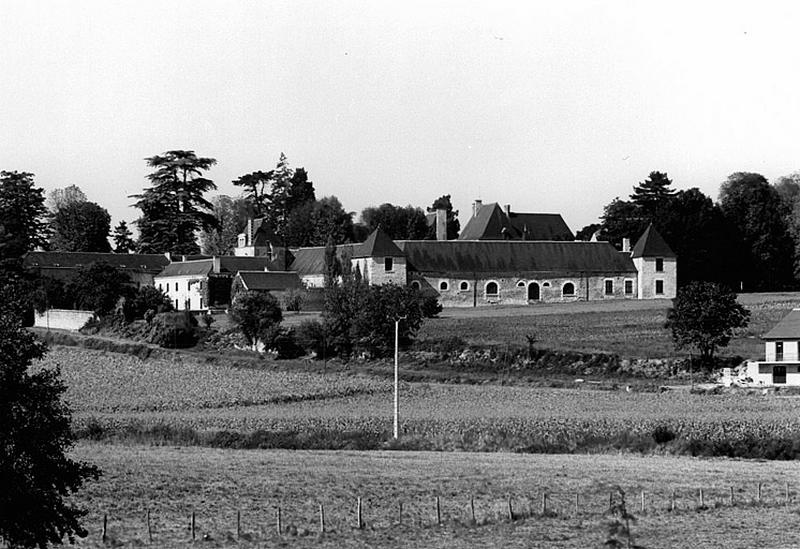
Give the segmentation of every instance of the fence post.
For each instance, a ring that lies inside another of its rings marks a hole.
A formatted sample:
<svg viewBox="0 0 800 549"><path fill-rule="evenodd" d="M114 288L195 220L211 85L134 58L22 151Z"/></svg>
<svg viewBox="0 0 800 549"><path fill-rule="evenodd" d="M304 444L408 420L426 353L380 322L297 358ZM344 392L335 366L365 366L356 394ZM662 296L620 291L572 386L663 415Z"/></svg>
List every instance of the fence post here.
<svg viewBox="0 0 800 549"><path fill-rule="evenodd" d="M282 535L282 523L281 508L279 505L276 510L276 529L278 536Z"/></svg>
<svg viewBox="0 0 800 549"><path fill-rule="evenodd" d="M512 507L511 497L509 496L508 495L507 502L507 512L509 521L514 521L514 517Z"/></svg>
<svg viewBox="0 0 800 549"><path fill-rule="evenodd" d="M700 508L705 507L704 500L704 495L703 490L701 487L699 490Z"/></svg>
<svg viewBox="0 0 800 549"><path fill-rule="evenodd" d="M645 512L645 492L643 489L641 492L641 505L640 512L643 513Z"/></svg>
<svg viewBox="0 0 800 549"><path fill-rule="evenodd" d="M547 494L546 492L542 494L541 513L543 516L547 514Z"/></svg>
<svg viewBox="0 0 800 549"><path fill-rule="evenodd" d="M402 525L403 511L403 503L401 500L398 505L398 525Z"/></svg>
<svg viewBox="0 0 800 549"><path fill-rule="evenodd" d="M151 545L152 543L152 533L150 515L150 511L148 508L146 515L146 521L148 537L148 541Z"/></svg>
<svg viewBox="0 0 800 549"><path fill-rule="evenodd" d="M470 510L471 522L475 524L475 512L474 501L474 497L470 496Z"/></svg>
<svg viewBox="0 0 800 549"><path fill-rule="evenodd" d="M579 493L576 493L575 496L575 515L576 517L579 516L580 511L579 510Z"/></svg>
<svg viewBox="0 0 800 549"><path fill-rule="evenodd" d="M357 529L360 529L359 530L363 528L362 515L362 501L361 497L357 497Z"/></svg>
<svg viewBox="0 0 800 549"><path fill-rule="evenodd" d="M107 514L104 513L103 517L102 532L102 541L104 544L107 540Z"/></svg>
<svg viewBox="0 0 800 549"><path fill-rule="evenodd" d="M190 527L191 531L191 538L194 542L196 536L195 529L196 526L195 513L196 512L192 511L191 516L191 523Z"/></svg>
<svg viewBox="0 0 800 549"><path fill-rule="evenodd" d="M671 491L671 511L675 511L676 506L675 497L675 491L673 488Z"/></svg>
<svg viewBox="0 0 800 549"><path fill-rule="evenodd" d="M323 503L319 503L319 529L320 533L324 533L325 531L325 523L324 508Z"/></svg>
<svg viewBox="0 0 800 549"><path fill-rule="evenodd" d="M789 488L789 484L788 481L785 485L785 504L788 505L789 505L790 501L790 493Z"/></svg>
<svg viewBox="0 0 800 549"><path fill-rule="evenodd" d="M761 503L762 499L762 483L760 482L758 483L757 492L757 502L760 503Z"/></svg>
<svg viewBox="0 0 800 549"><path fill-rule="evenodd" d="M730 505L733 506L734 506L734 488L731 484L730 489L730 497L729 495L730 501Z"/></svg>
<svg viewBox="0 0 800 549"><path fill-rule="evenodd" d="M241 514L240 510L237 510L236 523L236 534L237 540L241 538Z"/></svg>
<svg viewBox="0 0 800 549"><path fill-rule="evenodd" d="M436 521L437 525L441 525L441 516L440 499L438 495L437 495L435 499L436 515Z"/></svg>
<svg viewBox="0 0 800 549"><path fill-rule="evenodd" d="M610 492L609 495L609 510L610 512L613 508L613 492Z"/></svg>

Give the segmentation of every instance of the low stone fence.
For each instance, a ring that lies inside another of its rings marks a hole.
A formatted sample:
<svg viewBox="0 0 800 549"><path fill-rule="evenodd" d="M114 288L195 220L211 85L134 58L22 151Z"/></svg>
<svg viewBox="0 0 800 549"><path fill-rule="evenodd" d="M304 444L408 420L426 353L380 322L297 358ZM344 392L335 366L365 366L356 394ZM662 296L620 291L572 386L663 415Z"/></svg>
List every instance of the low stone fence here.
<svg viewBox="0 0 800 549"><path fill-rule="evenodd" d="M34 326L49 329L59 329L76 331L85 325L88 321L94 317L93 311L54 309L49 309L42 313L35 312Z"/></svg>

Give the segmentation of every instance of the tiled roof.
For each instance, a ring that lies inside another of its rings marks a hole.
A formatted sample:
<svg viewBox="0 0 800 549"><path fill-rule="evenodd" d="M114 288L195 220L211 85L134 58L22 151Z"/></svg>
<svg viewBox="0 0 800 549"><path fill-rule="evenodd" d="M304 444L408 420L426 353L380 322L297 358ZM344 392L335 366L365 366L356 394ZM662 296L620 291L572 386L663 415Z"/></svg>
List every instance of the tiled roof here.
<svg viewBox="0 0 800 549"><path fill-rule="evenodd" d="M473 217L469 220L459 236L459 240L507 240L568 241L574 240L574 236L560 214L509 212L510 216L496 203L481 206Z"/></svg>
<svg viewBox="0 0 800 549"><path fill-rule="evenodd" d="M166 266L157 276L156 278L174 276L189 276L193 275L200 276L206 276L213 271L213 259L205 259L203 260L198 260L174 262Z"/></svg>
<svg viewBox="0 0 800 549"><path fill-rule="evenodd" d="M621 254L608 242L550 242L513 240L503 241L419 241L398 241L398 245L405 253L409 268L421 272L466 276L472 274L503 276L527 273L562 273L577 276L596 273L637 273L630 254Z"/></svg>
<svg viewBox="0 0 800 549"><path fill-rule="evenodd" d="M23 267L28 268L76 268L98 262L104 262L122 270L159 272L169 263L169 259L163 254L122 254L108 253L34 251L26 254L23 260Z"/></svg>
<svg viewBox="0 0 800 549"><path fill-rule="evenodd" d="M568 241L576 240L573 234L560 214L536 213L522 213L510 212L510 221L512 225L517 231L522 239L527 240Z"/></svg>
<svg viewBox="0 0 800 549"><path fill-rule="evenodd" d="M800 339L800 309L793 309L767 333L763 337L763 339L770 340L795 339Z"/></svg>
<svg viewBox="0 0 800 549"><path fill-rule="evenodd" d="M271 265L272 261L268 258L264 256L255 257L245 256L220 256L219 259L220 264L219 273L229 273L234 274L243 270L263 270Z"/></svg>
<svg viewBox="0 0 800 549"><path fill-rule="evenodd" d="M632 251L632 257L665 257L674 258L676 255L651 223L636 243Z"/></svg>
<svg viewBox="0 0 800 549"><path fill-rule="evenodd" d="M242 281L247 290L277 290L294 289L302 287L298 274L294 272L239 271L237 275Z"/></svg>
<svg viewBox="0 0 800 549"><path fill-rule="evenodd" d="M294 260L290 266L291 270L303 275L321 274L325 273L325 247L310 247L293 250ZM353 256L353 251L357 244L341 244L337 246L337 255L341 261L345 257L349 258Z"/></svg>
<svg viewBox="0 0 800 549"><path fill-rule="evenodd" d="M389 236L383 230L378 227L369 235L365 241L357 246L353 251L352 257L356 258L373 257L402 257L403 253Z"/></svg>

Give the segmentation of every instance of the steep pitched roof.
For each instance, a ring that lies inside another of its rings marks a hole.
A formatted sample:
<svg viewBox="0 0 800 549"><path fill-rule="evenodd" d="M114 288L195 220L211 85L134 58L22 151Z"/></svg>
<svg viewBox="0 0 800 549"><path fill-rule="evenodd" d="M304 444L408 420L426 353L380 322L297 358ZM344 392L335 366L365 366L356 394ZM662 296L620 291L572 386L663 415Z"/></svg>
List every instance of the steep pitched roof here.
<svg viewBox="0 0 800 549"><path fill-rule="evenodd" d="M677 256L671 249L651 223L636 243L632 251L632 257L666 257L673 258Z"/></svg>
<svg viewBox="0 0 800 549"><path fill-rule="evenodd" d="M529 273L561 273L577 276L596 273L637 273L630 254L619 253L609 242L557 241L553 242L512 240L504 241L458 241L398 241L399 247L405 252L408 268L419 272L458 276L469 276L474 274L500 276Z"/></svg>
<svg viewBox="0 0 800 549"><path fill-rule="evenodd" d="M204 259L202 260L178 261L168 264L155 278L175 276L206 276L213 271L213 259Z"/></svg>
<svg viewBox="0 0 800 549"><path fill-rule="evenodd" d="M194 275L199 276L206 276L212 273L228 274L232 275L243 270L262 270L272 267L277 267L273 261L266 257L234 256L218 256L207 259L183 261L176 261L169 264L157 275L158 277ZM283 270L279 266L277 270Z"/></svg>
<svg viewBox="0 0 800 549"><path fill-rule="evenodd" d="M299 276L296 272L287 272L283 271L279 272L255 271L240 271L236 274L242 281L246 290L277 290L296 289L302 287Z"/></svg>
<svg viewBox="0 0 800 549"><path fill-rule="evenodd" d="M763 337L763 339L768 340L795 339L800 339L800 309L794 308L768 332Z"/></svg>
<svg viewBox="0 0 800 549"><path fill-rule="evenodd" d="M493 203L481 206L473 217L469 220L459 236L459 240L502 240L513 239L553 241L574 241L574 236L560 214L508 212L508 216L497 203Z"/></svg>
<svg viewBox="0 0 800 549"><path fill-rule="evenodd" d="M135 271L150 271L156 273L162 270L170 261L164 254L126 254L83 252L66 252L34 251L26 254L23 259L23 267L28 268L75 268L102 261L120 270Z"/></svg>
<svg viewBox="0 0 800 549"><path fill-rule="evenodd" d="M321 274L325 272L325 246L321 247L315 247L301 248L293 251L294 259L290 266L291 270L297 272L301 275ZM352 258L354 248L358 246L357 244L341 244L336 247L337 253L337 257L341 260Z"/></svg>
<svg viewBox="0 0 800 549"><path fill-rule="evenodd" d="M234 274L239 271L246 270L263 270L271 265L272 261L268 258L263 256L258 256L254 257L248 256L219 256L219 273L230 273Z"/></svg>
<svg viewBox="0 0 800 549"><path fill-rule="evenodd" d="M356 247L353 251L352 258L377 257L402 257L403 253L389 236L379 226L369 235L365 241Z"/></svg>

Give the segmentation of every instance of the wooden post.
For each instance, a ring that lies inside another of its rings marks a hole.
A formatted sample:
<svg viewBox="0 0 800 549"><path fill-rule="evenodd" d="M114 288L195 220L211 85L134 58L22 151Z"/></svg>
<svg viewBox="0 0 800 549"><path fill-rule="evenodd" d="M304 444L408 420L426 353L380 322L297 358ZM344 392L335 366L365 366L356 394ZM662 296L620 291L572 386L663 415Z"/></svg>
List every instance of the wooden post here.
<svg viewBox="0 0 800 549"><path fill-rule="evenodd" d="M362 502L361 497L357 497L357 529L360 529L359 530L363 528L362 515Z"/></svg>
<svg viewBox="0 0 800 549"><path fill-rule="evenodd" d="M196 512L192 511L191 516L191 522L190 526L191 532L191 538L194 542L196 536L196 532L195 530L196 524L196 520L195 513Z"/></svg>
<svg viewBox="0 0 800 549"><path fill-rule="evenodd" d="M148 508L146 515L146 520L148 539L148 541L151 545L152 541L152 533L150 515L150 511Z"/></svg>
<svg viewBox="0 0 800 549"><path fill-rule="evenodd" d="M241 515L240 510L237 510L236 525L236 535L238 541L241 537Z"/></svg>
<svg viewBox="0 0 800 549"><path fill-rule="evenodd" d="M512 507L511 497L509 496L507 499L507 510L508 520L513 522L514 520L513 512Z"/></svg>
<svg viewBox="0 0 800 549"><path fill-rule="evenodd" d="M762 483L760 482L758 483L757 492L757 502L760 503L761 503L762 499Z"/></svg>
<svg viewBox="0 0 800 549"><path fill-rule="evenodd" d="M671 511L675 511L676 506L675 497L675 490L673 489L672 488L670 497L671 501L671 505L670 507Z"/></svg>
<svg viewBox="0 0 800 549"><path fill-rule="evenodd" d="M700 506L701 508L705 506L704 503L704 495L702 487L701 489L700 487L699 492Z"/></svg>
<svg viewBox="0 0 800 549"><path fill-rule="evenodd" d="M436 514L436 521L437 525L441 525L441 513L440 500L439 496L436 496L435 500Z"/></svg>
<svg viewBox="0 0 800 549"><path fill-rule="evenodd" d="M579 493L576 493L575 495L575 499L574 503L575 507L575 515L576 517L579 516L580 511L579 508Z"/></svg>
<svg viewBox="0 0 800 549"><path fill-rule="evenodd" d="M324 507L322 503L319 503L319 529L320 533L324 533L325 531L325 524Z"/></svg>
<svg viewBox="0 0 800 549"><path fill-rule="evenodd" d="M276 530L279 537L282 533L282 523L281 508L279 505L276 510Z"/></svg>
<svg viewBox="0 0 800 549"><path fill-rule="evenodd" d="M789 488L789 484L788 481L785 485L785 504L788 505L789 505L790 501L790 493Z"/></svg>
<svg viewBox="0 0 800 549"><path fill-rule="evenodd" d="M403 511L403 503L404 502L400 501L398 507L398 525L402 525Z"/></svg>
<svg viewBox="0 0 800 549"><path fill-rule="evenodd" d="M734 487L730 485L730 489L729 502L731 506L734 506Z"/></svg>
<svg viewBox="0 0 800 549"><path fill-rule="evenodd" d="M609 495L609 512L613 507L613 492L610 492Z"/></svg>
<svg viewBox="0 0 800 549"><path fill-rule="evenodd" d="M475 512L474 501L474 497L470 497L470 514L471 522L475 524Z"/></svg>
<svg viewBox="0 0 800 549"><path fill-rule="evenodd" d="M547 514L547 492L542 494L541 513L543 516Z"/></svg>
<svg viewBox="0 0 800 549"><path fill-rule="evenodd" d="M104 544L107 540L107 514L104 513L103 519L102 530L102 541Z"/></svg>
<svg viewBox="0 0 800 549"><path fill-rule="evenodd" d="M640 512L643 513L645 512L645 492L643 489L641 492L641 503Z"/></svg>

